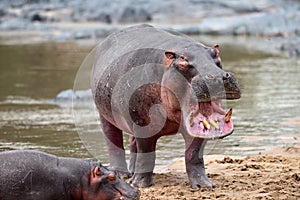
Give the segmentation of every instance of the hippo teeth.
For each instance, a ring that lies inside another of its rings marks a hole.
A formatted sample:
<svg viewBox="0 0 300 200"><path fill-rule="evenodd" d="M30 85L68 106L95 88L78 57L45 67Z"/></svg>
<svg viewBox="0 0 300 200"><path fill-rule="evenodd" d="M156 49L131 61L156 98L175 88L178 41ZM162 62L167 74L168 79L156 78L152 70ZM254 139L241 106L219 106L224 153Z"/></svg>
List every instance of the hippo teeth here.
<svg viewBox="0 0 300 200"><path fill-rule="evenodd" d="M210 122L211 125L217 130L219 130L220 129L218 125L215 120L211 119Z"/></svg>
<svg viewBox="0 0 300 200"><path fill-rule="evenodd" d="M190 115L190 117L189 122L191 127L193 127L194 123L194 115L193 111Z"/></svg>
<svg viewBox="0 0 300 200"><path fill-rule="evenodd" d="M203 119L202 122L204 126L207 130L210 130L211 126L210 128L210 125L207 120Z"/></svg>
<svg viewBox="0 0 300 200"><path fill-rule="evenodd" d="M219 101L213 101L209 102L199 102L191 107L191 111L188 115L185 122L187 126L187 131L191 136L206 139L210 139L223 138L229 135L233 132L233 123L231 118L232 116L232 108L230 108L227 113L222 107Z"/></svg>
<svg viewBox="0 0 300 200"><path fill-rule="evenodd" d="M229 123L232 115L232 109L231 107L225 115L224 119L226 123Z"/></svg>

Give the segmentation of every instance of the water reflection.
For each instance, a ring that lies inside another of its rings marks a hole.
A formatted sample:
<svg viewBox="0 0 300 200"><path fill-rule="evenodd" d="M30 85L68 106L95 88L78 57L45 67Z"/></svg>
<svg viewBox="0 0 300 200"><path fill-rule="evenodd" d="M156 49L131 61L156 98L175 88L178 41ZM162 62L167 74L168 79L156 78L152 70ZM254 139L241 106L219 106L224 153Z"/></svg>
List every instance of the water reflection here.
<svg viewBox="0 0 300 200"><path fill-rule="evenodd" d="M105 163L108 161L105 143L101 137L95 139L95 145L99 145L98 151L103 150L96 156L87 150L77 133L74 123L70 101L57 103L49 100L55 97L60 91L72 88L76 73L83 59L93 47L81 46L71 43L47 43L49 44L0 46L0 86L1 90L0 97L0 150L19 149L36 149L62 156L67 156L89 158L95 157ZM236 74L242 89L243 94L242 99L234 102L226 102L226 107L233 107L234 112L233 119L235 123L235 130L234 134L217 143L213 141L207 149L206 154L247 155L256 154L263 150L276 146L290 145L300 139L300 133L299 126L287 123L290 120L300 118L300 63L296 60L278 56L274 56L254 51L245 51L238 46L230 45L224 45L222 55L224 66L227 71L231 71ZM161 138L157 144L157 166L166 164L184 154L184 142L180 135ZM97 123L92 121L89 125L93 133L100 136ZM81 109L85 109L84 105Z"/></svg>
<svg viewBox="0 0 300 200"><path fill-rule="evenodd" d="M55 43L49 43L45 44L23 45L0 45L0 67L1 71L0 78L0 87L1 91L0 100L5 100L7 96L15 96L30 97L34 99L48 98L52 98L63 89L71 88L76 74L76 71L84 57L91 48L89 47L79 47L71 43L63 43L59 44Z"/></svg>

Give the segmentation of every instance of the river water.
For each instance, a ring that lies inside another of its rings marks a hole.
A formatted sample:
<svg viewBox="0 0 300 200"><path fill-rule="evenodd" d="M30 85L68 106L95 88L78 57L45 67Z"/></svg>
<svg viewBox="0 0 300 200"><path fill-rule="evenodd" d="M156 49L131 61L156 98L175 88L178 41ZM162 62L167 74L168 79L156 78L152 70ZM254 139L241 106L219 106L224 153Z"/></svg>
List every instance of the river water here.
<svg viewBox="0 0 300 200"><path fill-rule="evenodd" d="M16 149L31 149L43 151L61 156L76 157L94 159L99 159L104 163L108 163L107 149L97 121L93 117L89 120L90 110L83 106L80 112L72 112L72 100L58 101L53 100L59 92L73 88L76 75L83 60L92 49L93 45L70 43L49 43L0 45L0 138L0 151ZM221 140L210 141L204 154L243 155L254 155L277 146L288 146L300 141L300 61L282 56L269 54L246 45L234 42L228 42L226 38L215 38L221 41L222 49L221 53L224 69L235 73L239 81L242 91L242 99L231 102L223 102L226 107L232 107L234 112L233 116L235 130L232 135ZM158 141L156 166L163 166L184 155L184 143L181 135L176 135L162 138ZM79 114L89 122L88 130L81 130L79 135L73 119ZM83 135L84 131L95 133L86 136ZM253 44L251 38L246 38L248 44ZM194 38L201 41L201 37Z"/></svg>

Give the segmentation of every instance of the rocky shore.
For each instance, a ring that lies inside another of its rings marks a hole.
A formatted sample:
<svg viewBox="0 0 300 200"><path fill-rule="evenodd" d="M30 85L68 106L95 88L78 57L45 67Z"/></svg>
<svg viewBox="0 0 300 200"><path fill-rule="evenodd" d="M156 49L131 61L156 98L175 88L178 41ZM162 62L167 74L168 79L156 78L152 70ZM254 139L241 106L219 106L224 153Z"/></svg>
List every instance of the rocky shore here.
<svg viewBox="0 0 300 200"><path fill-rule="evenodd" d="M210 35L226 35L262 37L270 37L275 38L280 43L276 47L279 53L281 51L287 52L289 56L294 57L300 56L300 1L296 0L270 0L258 1L238 0L234 1L220 0L164 0L166 1L152 0L148 1L144 0L100 0L102 1L92 0L88 1L82 0L66 1L68 0L2 0L0 3L0 35L6 32L34 33L40 37L54 41L62 41L78 39L86 39L104 37L111 32L136 23L149 23L169 30L191 35L205 34Z"/></svg>

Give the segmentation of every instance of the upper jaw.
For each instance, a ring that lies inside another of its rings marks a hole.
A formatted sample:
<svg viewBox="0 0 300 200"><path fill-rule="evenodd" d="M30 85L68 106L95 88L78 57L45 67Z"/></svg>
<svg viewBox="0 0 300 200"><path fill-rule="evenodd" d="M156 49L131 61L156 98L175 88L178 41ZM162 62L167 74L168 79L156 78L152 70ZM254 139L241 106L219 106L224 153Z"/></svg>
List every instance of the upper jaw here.
<svg viewBox="0 0 300 200"><path fill-rule="evenodd" d="M193 101L202 102L210 102L222 100L235 100L241 98L241 93L237 91L238 92L234 92L228 91L230 92L225 91L227 92L219 92L218 94L214 94L214 96L210 96L210 94L203 93L203 94L197 96L192 92L191 96L193 97L191 98L195 100Z"/></svg>
<svg viewBox="0 0 300 200"><path fill-rule="evenodd" d="M226 92L226 98L227 100L231 100L240 99L241 97L241 92L239 91L228 91L230 92Z"/></svg>
<svg viewBox="0 0 300 200"><path fill-rule="evenodd" d="M192 78L190 86L191 90L191 96L195 101L202 102L216 101L221 99L225 99L230 100L239 99L241 96L241 91L237 80L233 74L231 73L224 73L228 75L227 77L223 77L223 79L221 75L216 76L212 78L207 78L208 75L204 76L199 74Z"/></svg>

